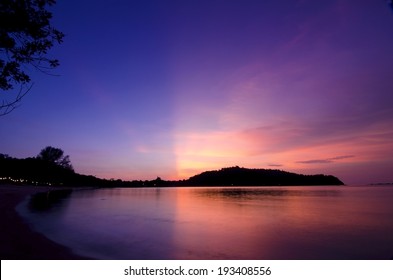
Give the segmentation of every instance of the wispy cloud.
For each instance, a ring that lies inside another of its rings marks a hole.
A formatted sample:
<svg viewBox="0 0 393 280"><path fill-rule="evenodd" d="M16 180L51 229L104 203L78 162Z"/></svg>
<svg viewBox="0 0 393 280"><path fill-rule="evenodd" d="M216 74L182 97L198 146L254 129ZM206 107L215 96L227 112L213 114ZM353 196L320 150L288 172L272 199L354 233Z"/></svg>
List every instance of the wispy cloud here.
<svg viewBox="0 0 393 280"><path fill-rule="evenodd" d="M295 163L308 164L324 164L336 162L336 161L344 159L356 157L353 155L344 155L342 156L338 156L330 158L324 159L315 159L303 161L298 161Z"/></svg>
<svg viewBox="0 0 393 280"><path fill-rule="evenodd" d="M284 165L282 164L268 164L268 166L273 167L280 167Z"/></svg>

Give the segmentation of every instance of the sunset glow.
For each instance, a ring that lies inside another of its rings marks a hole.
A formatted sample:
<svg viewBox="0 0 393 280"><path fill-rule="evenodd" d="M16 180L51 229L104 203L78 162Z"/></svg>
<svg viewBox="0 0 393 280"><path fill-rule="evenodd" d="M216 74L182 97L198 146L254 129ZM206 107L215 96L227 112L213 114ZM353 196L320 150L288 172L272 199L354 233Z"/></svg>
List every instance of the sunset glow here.
<svg viewBox="0 0 393 280"><path fill-rule="evenodd" d="M60 61L59 78L34 72L34 86L19 108L9 115L0 118L0 152L17 157L34 157L44 146L51 145L61 148L68 154L77 172L105 178L138 179L184 179L203 171L236 165L251 168L271 168L307 174L321 173L335 175L346 183L393 182L393 85L392 81L393 15L385 1L257 1L95 1L59 1L54 9L54 25L66 34L64 42L52 52Z"/></svg>

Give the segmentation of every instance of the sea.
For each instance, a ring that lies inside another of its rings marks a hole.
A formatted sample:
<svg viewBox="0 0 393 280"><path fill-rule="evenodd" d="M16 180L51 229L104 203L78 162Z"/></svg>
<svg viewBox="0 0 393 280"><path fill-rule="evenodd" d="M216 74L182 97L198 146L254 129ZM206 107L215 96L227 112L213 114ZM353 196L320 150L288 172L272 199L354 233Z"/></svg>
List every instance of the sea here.
<svg viewBox="0 0 393 280"><path fill-rule="evenodd" d="M35 231L39 232L55 242L67 246L79 255L94 259L115 260L129 259L210 260L216 259L229 260L233 259L246 260L335 260L347 259L380 260L393 259L393 186L302 186L281 187L211 187L119 188L74 190L50 200L52 193L47 193L46 197L30 198L18 206L18 212Z"/></svg>

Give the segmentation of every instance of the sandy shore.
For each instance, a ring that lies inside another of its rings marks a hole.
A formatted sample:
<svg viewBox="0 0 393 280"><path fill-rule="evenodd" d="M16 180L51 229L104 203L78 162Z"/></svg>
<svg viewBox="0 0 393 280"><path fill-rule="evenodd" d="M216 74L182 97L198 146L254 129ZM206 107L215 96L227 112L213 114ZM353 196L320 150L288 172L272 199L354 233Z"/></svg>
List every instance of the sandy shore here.
<svg viewBox="0 0 393 280"><path fill-rule="evenodd" d="M73 253L70 249L53 242L41 234L34 232L16 212L15 207L28 196L49 190L49 187L20 186L6 185L0 185L0 259L3 260L28 260L32 259L43 260L56 260L87 259Z"/></svg>

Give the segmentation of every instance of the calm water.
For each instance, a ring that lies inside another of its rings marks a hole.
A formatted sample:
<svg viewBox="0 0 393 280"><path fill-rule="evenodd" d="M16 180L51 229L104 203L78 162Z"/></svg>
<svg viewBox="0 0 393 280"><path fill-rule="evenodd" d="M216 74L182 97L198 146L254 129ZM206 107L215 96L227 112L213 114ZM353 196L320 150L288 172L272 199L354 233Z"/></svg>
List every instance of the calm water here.
<svg viewBox="0 0 393 280"><path fill-rule="evenodd" d="M219 187L207 188L178 188L106 189L73 191L69 196L58 201L44 210L20 208L22 214L35 229L55 241L71 248L78 254L100 259L391 259L393 255L393 187L369 186L371 187L260 187L226 188Z"/></svg>

